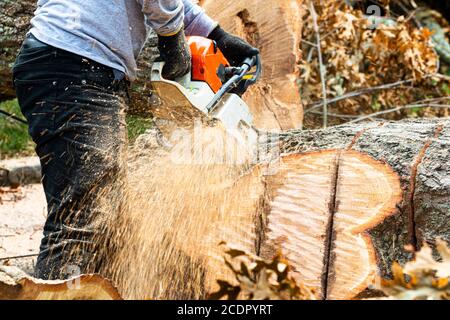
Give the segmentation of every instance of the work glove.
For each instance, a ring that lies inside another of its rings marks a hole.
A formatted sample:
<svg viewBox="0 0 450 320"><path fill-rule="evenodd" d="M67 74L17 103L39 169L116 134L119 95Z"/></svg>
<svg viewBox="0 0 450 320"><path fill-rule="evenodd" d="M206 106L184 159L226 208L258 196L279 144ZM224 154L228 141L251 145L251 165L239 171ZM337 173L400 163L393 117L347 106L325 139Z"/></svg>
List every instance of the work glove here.
<svg viewBox="0 0 450 320"><path fill-rule="evenodd" d="M163 79L174 80L187 74L191 69L191 53L185 37L184 29L183 28L177 33L170 36L158 36L158 47L161 59L165 62L162 72Z"/></svg>
<svg viewBox="0 0 450 320"><path fill-rule="evenodd" d="M252 57L259 54L259 50L255 48L242 39L238 37L228 33L219 26L217 26L210 34L208 38L215 41L218 47L222 52L232 66L237 66L241 65L243 61L247 58Z"/></svg>

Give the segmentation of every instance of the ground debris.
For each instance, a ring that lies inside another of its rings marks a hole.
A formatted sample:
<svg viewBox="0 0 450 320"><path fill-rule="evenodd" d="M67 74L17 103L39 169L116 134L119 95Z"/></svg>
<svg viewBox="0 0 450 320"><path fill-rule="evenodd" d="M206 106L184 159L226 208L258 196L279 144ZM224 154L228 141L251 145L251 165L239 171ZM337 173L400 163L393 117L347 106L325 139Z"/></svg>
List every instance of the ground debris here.
<svg viewBox="0 0 450 320"><path fill-rule="evenodd" d="M4 203L5 202L13 202L13 203L21 200L24 199L25 195L22 188L18 187L19 188L7 187L0 187L0 205Z"/></svg>

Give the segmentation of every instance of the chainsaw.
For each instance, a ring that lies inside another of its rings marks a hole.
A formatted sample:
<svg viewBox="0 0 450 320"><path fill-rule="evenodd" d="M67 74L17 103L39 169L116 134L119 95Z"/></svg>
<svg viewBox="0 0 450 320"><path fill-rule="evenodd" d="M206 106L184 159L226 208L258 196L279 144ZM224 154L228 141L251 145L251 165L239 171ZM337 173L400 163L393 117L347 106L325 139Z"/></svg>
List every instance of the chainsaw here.
<svg viewBox="0 0 450 320"><path fill-rule="evenodd" d="M214 41L202 37L192 36L187 38L192 57L192 67L190 73L174 81L164 79L161 74L165 63L158 61L153 64L151 72L151 96L152 114L157 118L172 121L180 128L192 127L197 120L210 125L221 125L229 135L233 137L240 143L252 148L257 144L258 132L253 126L253 118L248 106L240 96L261 77L261 65L259 56L249 57L244 60L240 66L231 66Z"/></svg>

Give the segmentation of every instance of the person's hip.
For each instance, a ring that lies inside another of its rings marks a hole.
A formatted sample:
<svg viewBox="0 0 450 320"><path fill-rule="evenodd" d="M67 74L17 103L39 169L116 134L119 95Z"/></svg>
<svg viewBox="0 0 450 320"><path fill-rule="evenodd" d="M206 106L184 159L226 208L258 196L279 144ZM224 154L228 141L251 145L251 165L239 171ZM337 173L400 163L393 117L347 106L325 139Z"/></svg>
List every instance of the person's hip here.
<svg viewBox="0 0 450 320"><path fill-rule="evenodd" d="M26 37L23 43L13 68L13 79L15 84L18 81L38 81L51 79L77 85L94 85L112 92L127 92L129 85L124 73L81 56L46 44L38 40L30 32Z"/></svg>

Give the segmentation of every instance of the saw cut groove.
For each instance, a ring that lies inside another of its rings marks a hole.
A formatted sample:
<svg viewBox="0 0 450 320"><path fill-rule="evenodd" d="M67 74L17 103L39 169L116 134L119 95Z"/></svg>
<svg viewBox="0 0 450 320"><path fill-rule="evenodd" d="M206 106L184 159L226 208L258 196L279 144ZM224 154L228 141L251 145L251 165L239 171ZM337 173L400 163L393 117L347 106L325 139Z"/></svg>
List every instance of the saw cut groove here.
<svg viewBox="0 0 450 320"><path fill-rule="evenodd" d="M324 263L324 270L322 276L322 289L323 294L322 298L325 300L327 299L328 291L328 282L330 278L330 272L334 270L334 264L335 259L333 249L335 239L334 220L335 215L338 208L337 196L339 179L339 174L341 155L341 151L337 151L335 163L335 168L333 173L332 184L330 194L331 196L329 204L329 213L328 224L326 234L325 248Z"/></svg>
<svg viewBox="0 0 450 320"><path fill-rule="evenodd" d="M373 159L369 156L352 150L328 150L289 156L282 158L279 170L276 174L267 178L268 193L269 197L266 238L261 250L263 257L270 258L279 250L293 266L296 279L308 286L315 288L320 297L324 299L347 299L355 297L374 282L376 274L376 260L375 251L367 231L383 222L388 217L397 213L397 204L403 199L399 176L387 165Z"/></svg>
<svg viewBox="0 0 450 320"><path fill-rule="evenodd" d="M416 232L415 215L415 194L417 173L419 165L421 164L426 155L426 153L433 141L437 139L441 133L444 127L443 124L438 124L432 138L427 141L426 142L421 150L418 155L412 166L410 180L410 191L408 207L408 218L409 224L408 228L410 240L410 243L413 247L416 252L418 248L418 244Z"/></svg>

